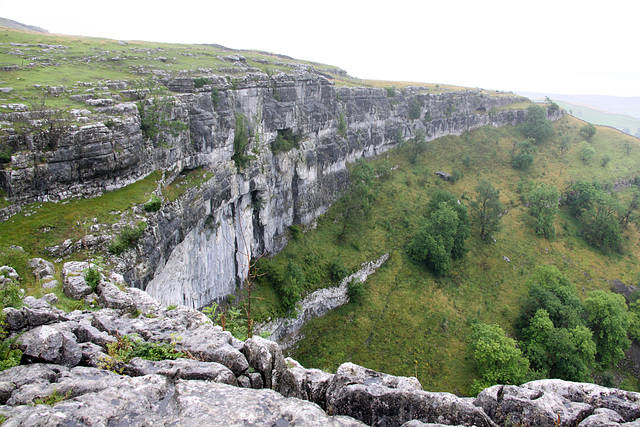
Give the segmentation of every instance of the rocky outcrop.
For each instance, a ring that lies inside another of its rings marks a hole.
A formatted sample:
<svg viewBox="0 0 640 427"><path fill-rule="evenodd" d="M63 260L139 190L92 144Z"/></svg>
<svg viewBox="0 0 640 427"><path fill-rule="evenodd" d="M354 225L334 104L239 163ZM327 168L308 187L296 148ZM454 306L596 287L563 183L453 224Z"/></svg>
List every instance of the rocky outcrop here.
<svg viewBox="0 0 640 427"><path fill-rule="evenodd" d="M243 342L213 324L201 313L189 307L164 308L138 288L117 291L132 297L138 317L132 316L128 308L65 313L50 306L45 299L26 298L27 307L5 309L8 329L24 352L21 365L0 372L0 412L7 426L120 425L194 426L199 425L410 426L487 426L506 425L567 426L636 426L640 424L640 394L588 384L556 380L540 380L517 386L496 385L481 392L477 398L463 398L451 394L424 391L416 378L392 376L349 363L342 364L334 374L303 367L293 359L284 359L278 343L255 336ZM152 346L171 344L172 348L183 351L184 356L173 360L122 359L114 349L124 349L124 336Z"/></svg>
<svg viewBox="0 0 640 427"><path fill-rule="evenodd" d="M286 349L294 345L299 339L298 333L305 323L309 322L311 319L322 316L331 310L347 303L348 301L348 284L353 280L357 280L363 282L381 266L385 262L389 259L389 253L385 253L379 259L363 264L360 270L348 276L342 280L339 286L320 289L312 293L300 301L298 305L297 314L296 318L278 318L264 324L256 325L256 331L268 333L271 339L279 343L282 348Z"/></svg>
<svg viewBox="0 0 640 427"><path fill-rule="evenodd" d="M230 81L220 76L210 76L211 85L196 90L191 79L165 80L166 86L181 93L133 102L94 107L96 114L78 112L93 123L66 128L66 132L45 137L14 135L11 141L13 153L11 167L0 170L0 185L13 202L59 200L74 196L90 196L131 183L156 170L162 170L165 184L184 171L204 166L213 177L150 217L147 231L136 248L113 260L129 284L146 290L164 304L180 304L198 308L234 292L247 274L248 258L279 251L286 245L286 231L291 224L310 224L336 200L348 186L347 163L387 151L421 130L429 140L486 126L516 125L524 119L525 111L501 108L525 99L507 94L490 94L475 90L456 92L431 93L424 88L406 88L390 98L385 89L337 87L322 76L308 71L293 75L250 74ZM244 154L248 163L243 168L234 162L234 138L242 122L251 136ZM301 135L299 146L286 152L273 152L272 143L287 131ZM143 134L141 116L147 110L160 117L155 135ZM25 120L34 115L29 112L3 113L5 120Z"/></svg>

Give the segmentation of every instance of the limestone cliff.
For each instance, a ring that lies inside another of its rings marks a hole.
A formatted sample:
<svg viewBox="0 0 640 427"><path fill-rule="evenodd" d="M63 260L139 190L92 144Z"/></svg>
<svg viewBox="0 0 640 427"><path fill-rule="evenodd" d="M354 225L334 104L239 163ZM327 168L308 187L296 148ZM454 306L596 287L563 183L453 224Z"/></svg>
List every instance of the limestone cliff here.
<svg viewBox="0 0 640 427"><path fill-rule="evenodd" d="M385 152L422 130L429 140L485 126L516 125L524 119L524 110L502 108L525 99L505 94L489 94L477 91L431 93L423 88L407 88L390 97L385 89L358 87L336 87L322 75L306 72L293 75L250 74L234 80L211 76L209 85L195 89L193 79L168 79L163 82L172 94L141 99L138 104L110 99L87 99L95 106L95 114L74 110L76 117L92 123L72 127L54 139L15 138L11 169L0 172L0 184L11 200L22 203L38 200L59 200L78 195L92 195L133 182L155 170L163 170L166 183L185 170L203 167L211 171L212 178L172 203L168 203L151 219L148 231L136 250L128 252L116 262L128 283L144 289L165 304L181 304L197 308L233 292L246 274L248 257L277 252L286 245L286 229L293 224L309 224L328 209L349 185L346 163ZM234 138L243 122L250 137L243 153L248 163L240 168L235 160ZM301 136L298 147L275 154L271 143L287 132ZM143 119L151 112L163 118L153 135L143 132L146 124ZM141 97L140 93L131 90L131 97Z"/></svg>

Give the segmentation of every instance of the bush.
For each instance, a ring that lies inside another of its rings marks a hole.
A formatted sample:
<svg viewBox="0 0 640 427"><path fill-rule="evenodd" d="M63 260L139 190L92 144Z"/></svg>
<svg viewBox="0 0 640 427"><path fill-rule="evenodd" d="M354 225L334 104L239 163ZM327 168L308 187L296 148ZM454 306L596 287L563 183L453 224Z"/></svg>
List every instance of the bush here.
<svg viewBox="0 0 640 427"><path fill-rule="evenodd" d="M596 153L594 148L586 141L582 141L580 145L580 152L583 162L588 164Z"/></svg>
<svg viewBox="0 0 640 427"><path fill-rule="evenodd" d="M347 285L347 294L349 298L349 302L355 304L361 304L364 297L365 291L364 285L361 281L356 279L352 279Z"/></svg>
<svg viewBox="0 0 640 427"><path fill-rule="evenodd" d="M157 212L161 207L162 202L160 198L156 195L154 194L148 202L143 205L144 210L147 212Z"/></svg>
<svg viewBox="0 0 640 427"><path fill-rule="evenodd" d="M597 131L596 127L592 124L591 123L587 123L581 128L579 132L582 137L589 141L590 141L596 133Z"/></svg>
<svg viewBox="0 0 640 427"><path fill-rule="evenodd" d="M10 163L11 161L11 153L7 151L2 151L4 152L0 152L0 164Z"/></svg>
<svg viewBox="0 0 640 427"><path fill-rule="evenodd" d="M97 287L100 282L101 277L100 273L97 268L93 267L95 268L89 268L85 273L85 280L88 286L91 288L92 292L96 292Z"/></svg>
<svg viewBox="0 0 640 427"><path fill-rule="evenodd" d="M197 88L201 88L205 86L207 84L209 84L209 80L206 78L204 77L194 78L194 87Z"/></svg>
<svg viewBox="0 0 640 427"><path fill-rule="evenodd" d="M211 96L212 104L215 106L217 106L219 102L220 97L218 89L214 87L212 90Z"/></svg>
<svg viewBox="0 0 640 427"><path fill-rule="evenodd" d="M541 142L550 136L553 130L551 124L547 118L547 112L538 105L531 105L527 110L525 121L521 126L521 130L526 137L535 139L536 143L540 143Z"/></svg>
<svg viewBox="0 0 640 427"><path fill-rule="evenodd" d="M302 138L302 133L295 133L289 128L285 129L278 129L277 131L278 135L274 141L271 145L272 153L277 154L289 151L294 148L299 148L299 143Z"/></svg>
<svg viewBox="0 0 640 427"><path fill-rule="evenodd" d="M349 272L340 258L335 258L329 265L329 275L332 283L338 284L347 276Z"/></svg>
<svg viewBox="0 0 640 427"><path fill-rule="evenodd" d="M248 121L244 115L238 112L235 116L235 131L233 145L234 149L234 153L232 157L239 169L244 168L250 160L254 158L246 153L250 143L251 134Z"/></svg>
<svg viewBox="0 0 640 427"><path fill-rule="evenodd" d="M134 246L137 241L143 234L147 226L147 224L143 222L139 222L135 227L123 227L119 235L111 243L108 248L108 250L111 254L118 255L122 253L128 249Z"/></svg>

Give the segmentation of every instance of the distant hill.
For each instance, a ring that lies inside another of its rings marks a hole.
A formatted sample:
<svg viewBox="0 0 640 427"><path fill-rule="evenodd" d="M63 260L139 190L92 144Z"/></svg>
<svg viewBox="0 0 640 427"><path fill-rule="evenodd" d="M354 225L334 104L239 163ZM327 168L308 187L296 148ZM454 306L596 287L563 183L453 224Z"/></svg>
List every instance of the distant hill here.
<svg viewBox="0 0 640 427"><path fill-rule="evenodd" d="M39 27L27 25L8 19L4 18L0 18L0 26L21 30L27 31L31 31L43 33L48 33L47 30Z"/></svg>
<svg viewBox="0 0 640 427"><path fill-rule="evenodd" d="M591 123L613 127L628 134L640 137L640 97L622 97L598 95L576 95L548 94L532 92L519 92L520 95L526 96L533 100L539 100L543 99L547 96L555 101L563 108L577 118Z"/></svg>

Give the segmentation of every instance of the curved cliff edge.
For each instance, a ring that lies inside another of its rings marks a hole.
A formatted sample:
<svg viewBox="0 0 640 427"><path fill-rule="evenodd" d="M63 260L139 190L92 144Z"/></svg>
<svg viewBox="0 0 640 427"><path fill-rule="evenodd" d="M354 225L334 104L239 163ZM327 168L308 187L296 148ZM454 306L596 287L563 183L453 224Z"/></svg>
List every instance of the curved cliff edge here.
<svg viewBox="0 0 640 427"><path fill-rule="evenodd" d="M465 398L446 393L424 391L416 378L391 376L350 363L341 365L335 374L302 367L292 359L285 359L277 343L255 336L245 341L237 340L197 310L183 306L165 308L147 293L136 288L118 289L116 276L102 280L98 287L99 311L77 311L66 313L50 306L56 296L49 294L39 299L27 296L24 308L5 308L7 327L23 352L22 365L0 372L0 415L5 417L4 426L152 425L157 426L248 425L271 426L353 426L364 425L387 426L462 425L469 426L524 425L547 426L640 426L640 394L588 384L556 380L538 380L518 386L497 385L484 390L475 398ZM135 357L125 364L108 354L125 335L149 345L168 343L188 356L172 360L152 361Z"/></svg>
<svg viewBox="0 0 640 427"><path fill-rule="evenodd" d="M312 71L293 74L250 74L233 79L211 75L204 87L195 88L194 78L169 78L162 80L165 91L161 95L137 90L127 82L107 82L101 92L85 93L85 87L67 89L92 109L71 110L75 123L62 133L47 137L11 135L11 123L36 121L32 111L19 111L0 114L12 151L11 166L0 170L0 187L14 204L0 211L0 219L9 217L24 204L36 201L59 201L74 197L91 197L132 183L159 169L163 175L161 184L169 184L179 173L201 167L209 173L209 179L174 202L164 201L162 208L148 219L148 228L136 248L110 260L131 285L145 290L164 304L181 304L197 309L236 291L247 273L247 255L256 257L265 253L276 254L287 244L287 228L293 224L310 224L348 189L347 164L359 158L378 155L423 132L427 140L488 126L518 125L525 119L525 110L515 105L528 100L511 94L470 90L442 93L422 87L407 87L390 96L386 89L365 87L335 87L330 80ZM297 142L287 149L274 149L275 139L296 136ZM233 141L242 129L247 138L241 157ZM548 118L560 118L564 112L558 111ZM153 133L143 130L155 125Z"/></svg>

